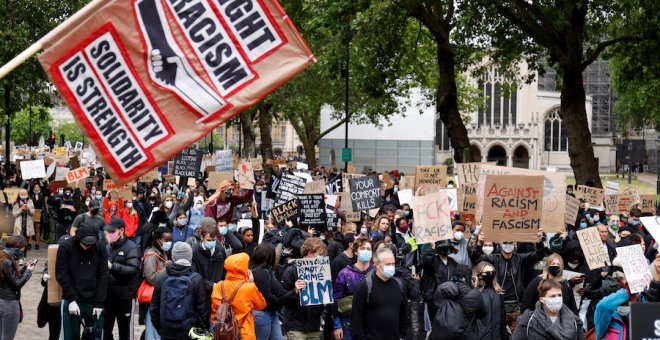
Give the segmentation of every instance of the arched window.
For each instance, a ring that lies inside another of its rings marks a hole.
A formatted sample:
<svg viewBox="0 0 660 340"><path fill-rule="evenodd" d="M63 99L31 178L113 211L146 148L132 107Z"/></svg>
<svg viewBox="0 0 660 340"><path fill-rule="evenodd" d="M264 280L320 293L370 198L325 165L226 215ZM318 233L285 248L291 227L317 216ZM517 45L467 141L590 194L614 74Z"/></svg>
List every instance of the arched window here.
<svg viewBox="0 0 660 340"><path fill-rule="evenodd" d="M498 73L497 67L491 66L487 72L480 79L478 85L478 90L485 102L485 106L479 110L477 120L479 125L493 126L494 125L500 126L515 125L517 121L517 90L516 86L512 86L514 82ZM505 95L505 89L508 90L508 95Z"/></svg>
<svg viewBox="0 0 660 340"><path fill-rule="evenodd" d="M544 145L545 147L545 151L554 151L559 152L568 150L568 139L565 126L562 121L559 115L559 109L555 109L546 115L544 125L545 141Z"/></svg>

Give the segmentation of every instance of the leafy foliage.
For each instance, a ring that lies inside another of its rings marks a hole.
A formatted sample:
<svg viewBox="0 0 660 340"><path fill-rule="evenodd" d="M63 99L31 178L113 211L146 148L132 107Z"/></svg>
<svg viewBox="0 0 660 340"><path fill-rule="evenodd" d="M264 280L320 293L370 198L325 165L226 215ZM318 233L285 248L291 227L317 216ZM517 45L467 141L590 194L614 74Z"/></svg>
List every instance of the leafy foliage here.
<svg viewBox="0 0 660 340"><path fill-rule="evenodd" d="M48 110L44 107L39 106L37 107L30 106L16 113L11 122L12 140L18 145L28 143L30 138L30 126L35 145L41 136L46 140L48 139L51 128L51 118Z"/></svg>

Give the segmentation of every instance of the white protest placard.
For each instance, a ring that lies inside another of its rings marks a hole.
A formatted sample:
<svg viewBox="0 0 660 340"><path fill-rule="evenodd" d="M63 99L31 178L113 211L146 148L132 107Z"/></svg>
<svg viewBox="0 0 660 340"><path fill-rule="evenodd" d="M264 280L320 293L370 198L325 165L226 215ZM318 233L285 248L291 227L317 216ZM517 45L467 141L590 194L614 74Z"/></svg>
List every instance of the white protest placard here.
<svg viewBox="0 0 660 340"><path fill-rule="evenodd" d="M67 178L67 174L70 170L70 168L66 167L57 167L55 171L55 180L58 181L66 180Z"/></svg>
<svg viewBox="0 0 660 340"><path fill-rule="evenodd" d="M300 177L305 178L306 182L306 183L313 182L313 178L312 177L309 173L301 172L294 172L294 175Z"/></svg>
<svg viewBox="0 0 660 340"><path fill-rule="evenodd" d="M306 183L305 186L305 190L304 188L303 194L321 194L326 192L326 183L324 178L318 180Z"/></svg>
<svg viewBox="0 0 660 340"><path fill-rule="evenodd" d="M314 258L305 258L293 260L297 269L298 279L305 281L306 287L300 291L300 306L322 305L334 303L333 296L333 289L330 266L330 261L328 256L321 256Z"/></svg>
<svg viewBox="0 0 660 340"><path fill-rule="evenodd" d="M297 162L296 165L296 169L299 170L308 170L309 168L308 164L306 163L301 162Z"/></svg>
<svg viewBox="0 0 660 340"><path fill-rule="evenodd" d="M423 196L414 196L412 199L413 203L412 208L415 213L415 235L417 244L434 243L441 240L451 239L453 236L447 195L443 192L436 192L429 195Z"/></svg>
<svg viewBox="0 0 660 340"><path fill-rule="evenodd" d="M43 158L38 160L26 161L20 162L21 176L24 180L28 179L32 179L45 178L46 176L46 171Z"/></svg>
<svg viewBox="0 0 660 340"><path fill-rule="evenodd" d="M600 238L597 228L592 227L576 231L577 232L578 239L584 255L590 270L597 269L610 264L609 256Z"/></svg>
<svg viewBox="0 0 660 340"><path fill-rule="evenodd" d="M412 189L403 189L398 191L398 195L399 201L401 205L406 204L412 206L413 200L413 194Z"/></svg>
<svg viewBox="0 0 660 340"><path fill-rule="evenodd" d="M641 216L640 221L642 224L655 240L657 242L655 243L660 242L660 217L656 216L649 216L647 217L642 217Z"/></svg>
<svg viewBox="0 0 660 340"><path fill-rule="evenodd" d="M448 201L448 206L450 211L457 211L458 209L458 201L457 190L456 188L452 188L450 189L442 189L439 191L443 191L447 195Z"/></svg>
<svg viewBox="0 0 660 340"><path fill-rule="evenodd" d="M607 195L614 195L618 194L619 188L619 184L615 182L609 181L606 182L605 193Z"/></svg>
<svg viewBox="0 0 660 340"><path fill-rule="evenodd" d="M616 247L617 256L620 260L624 271L630 292L634 294L641 292L647 289L650 283L653 279L653 276L649 270L649 267L646 259L643 253L641 246L637 244L629 246L621 247Z"/></svg>
<svg viewBox="0 0 660 340"><path fill-rule="evenodd" d="M56 161L52 161L50 165L48 165L48 167L46 171L46 175L45 178L50 178L53 174L55 171L57 163Z"/></svg>

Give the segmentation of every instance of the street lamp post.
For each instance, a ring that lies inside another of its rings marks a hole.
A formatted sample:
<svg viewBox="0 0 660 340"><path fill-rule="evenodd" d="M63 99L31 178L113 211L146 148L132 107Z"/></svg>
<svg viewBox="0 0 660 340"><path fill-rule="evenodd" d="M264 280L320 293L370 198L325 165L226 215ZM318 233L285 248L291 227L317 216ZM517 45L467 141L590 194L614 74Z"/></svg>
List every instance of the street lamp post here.
<svg viewBox="0 0 660 340"><path fill-rule="evenodd" d="M632 152L633 148L632 141L630 141L628 145L628 165L629 169L628 184L631 184L632 168Z"/></svg>
<svg viewBox="0 0 660 340"><path fill-rule="evenodd" d="M656 157L657 175L656 194L660 196L660 136L656 136Z"/></svg>

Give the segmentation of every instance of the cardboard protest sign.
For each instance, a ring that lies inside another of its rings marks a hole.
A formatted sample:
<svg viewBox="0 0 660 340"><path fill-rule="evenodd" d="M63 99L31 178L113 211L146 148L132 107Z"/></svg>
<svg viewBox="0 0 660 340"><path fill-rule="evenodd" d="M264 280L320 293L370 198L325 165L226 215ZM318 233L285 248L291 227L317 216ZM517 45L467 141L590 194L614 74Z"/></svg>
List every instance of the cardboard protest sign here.
<svg viewBox="0 0 660 340"><path fill-rule="evenodd" d="M580 206L580 201L576 198L570 195L566 195L566 203L565 218L564 223L570 225L574 226Z"/></svg>
<svg viewBox="0 0 660 340"><path fill-rule="evenodd" d="M83 9L77 20L69 21L44 42L44 52L39 55L40 62L81 125L99 151L107 171L119 183L135 179L150 169L145 165L162 163L210 132L214 128L251 106L313 63L315 59L287 15L275 0L252 1L239 8L238 3L194 0L183 3L152 0L108 0L91 3Z"/></svg>
<svg viewBox="0 0 660 340"><path fill-rule="evenodd" d="M340 173L328 178L326 185L326 193L331 194L338 192L342 192L343 191L342 182L342 174Z"/></svg>
<svg viewBox="0 0 660 340"><path fill-rule="evenodd" d="M296 267L299 280L305 281L306 287L300 291L300 302L301 306L321 305L333 303L333 289L330 266L330 261L328 256L320 256L322 257L296 259L294 262Z"/></svg>
<svg viewBox="0 0 660 340"><path fill-rule="evenodd" d="M632 200L632 204L630 205L639 204L640 202L640 195L637 189L633 188L628 188L623 191L623 195L629 196Z"/></svg>
<svg viewBox="0 0 660 340"><path fill-rule="evenodd" d="M415 185L415 177L413 176L402 176L399 181L399 189L414 189Z"/></svg>
<svg viewBox="0 0 660 340"><path fill-rule="evenodd" d="M58 189L67 187L68 185L67 181L53 181L49 183L49 188L52 189Z"/></svg>
<svg viewBox="0 0 660 340"><path fill-rule="evenodd" d="M362 211L383 207L383 199L380 193L380 182L377 175L373 175L357 178L349 179L350 194L353 211Z"/></svg>
<svg viewBox="0 0 660 340"><path fill-rule="evenodd" d="M300 209L299 204L297 199L292 199L292 200L276 206L271 209L270 212L271 215L276 224L281 223L288 219L298 216L300 213Z"/></svg>
<svg viewBox="0 0 660 340"><path fill-rule="evenodd" d="M393 182L391 179L391 178L388 173L382 173L384 174L380 175L381 179L381 181L385 183L386 187L386 189L392 189L393 187Z"/></svg>
<svg viewBox="0 0 660 340"><path fill-rule="evenodd" d="M148 172L141 176L139 180L142 182L149 183L151 183L159 178L159 174L157 170L152 171Z"/></svg>
<svg viewBox="0 0 660 340"><path fill-rule="evenodd" d="M112 180L104 180L103 183L103 191L107 191L114 190L120 191L125 189L126 185L118 185Z"/></svg>
<svg viewBox="0 0 660 340"><path fill-rule="evenodd" d="M219 186L222 181L227 180L232 181L233 183L234 178L234 174L230 173L210 172L208 175L208 188L211 190L216 190Z"/></svg>
<svg viewBox="0 0 660 340"><path fill-rule="evenodd" d="M326 183L324 179L319 179L305 184L305 188L303 192L303 194L322 194L326 192Z"/></svg>
<svg viewBox="0 0 660 340"><path fill-rule="evenodd" d="M543 177L539 176L486 175L482 229L488 241L495 242L513 241L524 242L538 242L537 232L541 227L541 222L543 202Z"/></svg>
<svg viewBox="0 0 660 340"><path fill-rule="evenodd" d="M202 151L198 149L192 148L186 148L176 155L174 162L173 170L172 174L176 176L195 178L197 177L200 170L202 159Z"/></svg>
<svg viewBox="0 0 660 340"><path fill-rule="evenodd" d="M350 197L350 193L346 192L335 193L337 197L336 201L335 206L338 211L344 213L348 221L355 222L359 222L361 216L359 211L353 211L353 208Z"/></svg>
<svg viewBox="0 0 660 340"><path fill-rule="evenodd" d="M596 206L600 206L603 202L604 198L604 189L590 187L583 185L578 185L575 193L577 198L581 200L585 200L592 205Z"/></svg>
<svg viewBox="0 0 660 340"><path fill-rule="evenodd" d="M442 165L440 166L417 166L415 174L415 183L414 188L416 189L421 186L436 185L442 188L446 187L447 166Z"/></svg>
<svg viewBox="0 0 660 340"><path fill-rule="evenodd" d="M477 188L478 184L466 184L461 186L459 190L460 195L459 196L459 200L460 212L463 214L472 214L472 215L476 213L477 197Z"/></svg>
<svg viewBox="0 0 660 340"><path fill-rule="evenodd" d="M55 271L56 269L58 245L49 245L47 254L48 260L48 264L47 269L49 277L50 277L47 282L47 302L50 304L54 304L61 303L63 296L63 291L61 286L57 280Z"/></svg>
<svg viewBox="0 0 660 340"><path fill-rule="evenodd" d="M625 194L618 195L614 195L606 196L605 203L607 204L613 197L615 205L611 206L607 206L607 212L609 213L628 214L634 205L636 200L632 196Z"/></svg>
<svg viewBox="0 0 660 340"><path fill-rule="evenodd" d="M313 180L312 176L308 173L304 172L293 172L294 175L298 177L304 178L307 184L308 183L313 181Z"/></svg>
<svg viewBox="0 0 660 340"><path fill-rule="evenodd" d="M645 228L649 232L656 242L660 242L660 217L656 216L648 216L646 217L642 217L641 216L640 221Z"/></svg>
<svg viewBox="0 0 660 340"><path fill-rule="evenodd" d="M448 206L451 212L452 211L458 211L458 199L457 190L456 188L453 188L449 189L444 189L438 190L443 192L447 195L448 201Z"/></svg>
<svg viewBox="0 0 660 340"><path fill-rule="evenodd" d="M649 270L649 266L642 250L641 245L634 245L616 248L618 258L620 259L623 270L624 271L630 292L634 294L639 293L648 289L650 283L653 279L653 276Z"/></svg>
<svg viewBox="0 0 660 340"><path fill-rule="evenodd" d="M43 158L38 160L24 161L20 162L21 176L24 180L29 179L38 179L46 177L46 172Z"/></svg>
<svg viewBox="0 0 660 340"><path fill-rule="evenodd" d="M619 184L615 182L609 181L606 182L605 193L607 195L614 195L618 194L619 190Z"/></svg>
<svg viewBox="0 0 660 340"><path fill-rule="evenodd" d="M68 149L65 147L58 147L53 149L55 150L53 151L54 155L60 157L60 156L64 156L68 155Z"/></svg>
<svg viewBox="0 0 660 340"><path fill-rule="evenodd" d="M237 173L238 181L242 189L246 189L253 190L256 182L255 180L253 168L251 163L247 162L241 162L239 166Z"/></svg>
<svg viewBox="0 0 660 340"><path fill-rule="evenodd" d="M343 173L342 174L342 185L343 191L351 192L350 191L350 189L349 180L357 178L361 178L367 176L363 174Z"/></svg>
<svg viewBox="0 0 660 340"><path fill-rule="evenodd" d="M217 150L215 153L215 172L227 172L233 170L232 165L233 155L232 150Z"/></svg>
<svg viewBox="0 0 660 340"><path fill-rule="evenodd" d="M15 204L14 203L18 197L21 188L7 188L3 190L7 197L8 202L5 203L13 204Z"/></svg>
<svg viewBox="0 0 660 340"><path fill-rule="evenodd" d="M66 179L68 183L70 183L84 179L90 176L89 168L85 167L81 167L76 169L68 171L66 175Z"/></svg>
<svg viewBox="0 0 660 340"><path fill-rule="evenodd" d="M412 208L415 213L415 238L417 244L433 243L441 240L450 239L454 236L451 225L450 212L448 204L448 199L446 193L442 192L436 192L431 194L423 196L414 196L412 199L413 203Z"/></svg>
<svg viewBox="0 0 660 340"><path fill-rule="evenodd" d="M55 170L55 179L56 181L67 180L67 174L70 170L70 168L68 167L57 167Z"/></svg>
<svg viewBox="0 0 660 340"><path fill-rule="evenodd" d="M304 192L306 181L304 178L286 173L281 176L281 179L278 188L279 194L277 200L278 205L291 200L297 199L298 195L302 194Z"/></svg>
<svg viewBox="0 0 660 340"><path fill-rule="evenodd" d="M474 185L478 184L480 176L480 169L481 165L496 165L496 162L487 162L483 163L479 162L475 162L471 163L457 163L454 170L457 175L458 182L457 184L461 186L466 185Z"/></svg>
<svg viewBox="0 0 660 340"><path fill-rule="evenodd" d="M562 173L507 167L488 165L481 165L480 170L480 180L477 188L476 213L475 218L477 222L482 219L485 176L491 174L530 176L544 176L543 205L543 215L541 225L544 232L560 232L565 230L565 225L556 222L564 220L565 210L566 175Z"/></svg>
<svg viewBox="0 0 660 340"><path fill-rule="evenodd" d="M594 270L610 264L609 256L600 238L597 228L593 227L579 230L578 229L577 234L579 242L590 270Z"/></svg>
<svg viewBox="0 0 660 340"><path fill-rule="evenodd" d="M298 197L300 209L300 225L305 229L312 227L318 232L323 232L327 229L327 225L325 209L324 194L303 194Z"/></svg>
<svg viewBox="0 0 660 340"><path fill-rule="evenodd" d="M651 213L654 211L656 204L656 195L640 195L640 202L638 206L638 207L642 212L643 213Z"/></svg>

